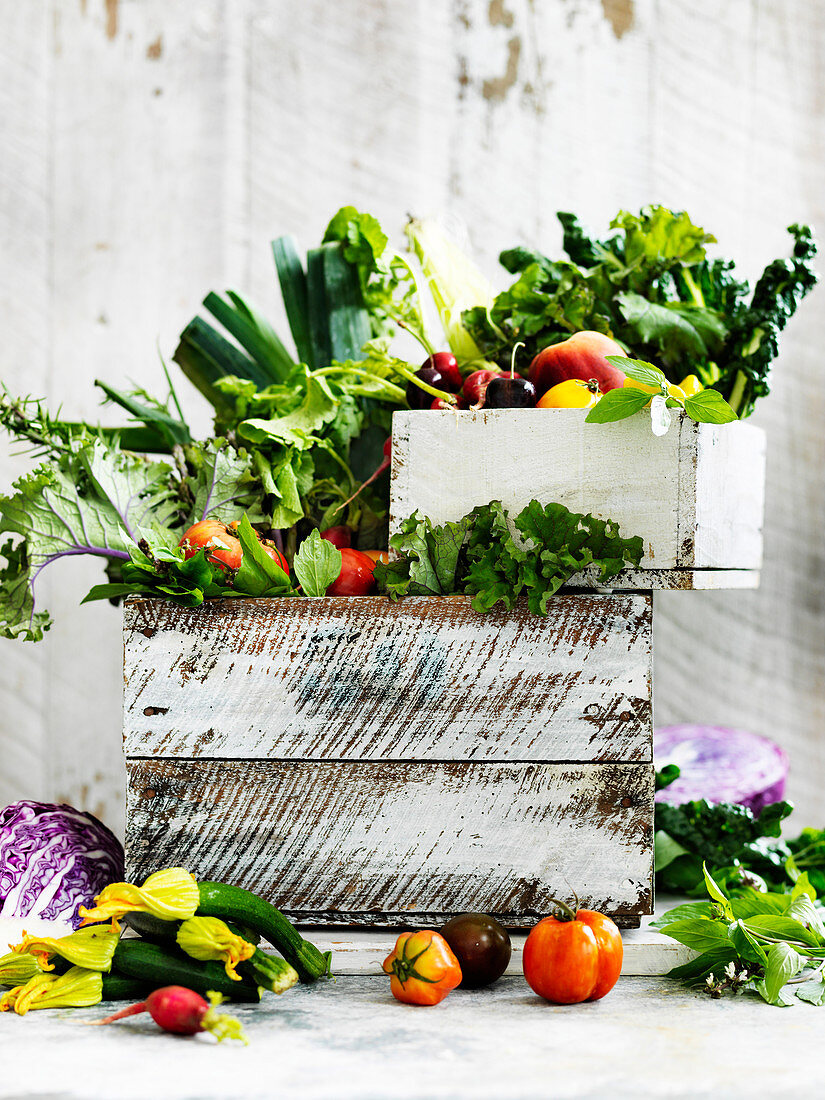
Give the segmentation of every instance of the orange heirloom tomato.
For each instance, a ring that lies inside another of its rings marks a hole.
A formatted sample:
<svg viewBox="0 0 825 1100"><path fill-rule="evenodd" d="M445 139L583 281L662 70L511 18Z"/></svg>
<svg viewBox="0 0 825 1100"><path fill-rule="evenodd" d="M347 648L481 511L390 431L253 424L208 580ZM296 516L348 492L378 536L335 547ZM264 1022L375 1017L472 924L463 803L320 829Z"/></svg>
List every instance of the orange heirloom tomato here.
<svg viewBox="0 0 825 1100"><path fill-rule="evenodd" d="M575 378L571 378L558 383L545 392L536 404L538 408L576 408L589 409L600 400L601 394L598 381L594 379L586 381Z"/></svg>
<svg viewBox="0 0 825 1100"><path fill-rule="evenodd" d="M568 1004L600 999L612 989L621 973L623 950L621 935L614 922L600 913L582 909L574 912L564 905L557 916L547 917L532 929L525 943L523 954L523 968L526 979L534 992L553 1003Z"/></svg>
<svg viewBox="0 0 825 1100"><path fill-rule="evenodd" d="M383 962L383 970L391 976L391 992L396 999L404 1003L429 1006L440 1003L462 980L460 965L447 942L439 933L431 930L413 931L400 934L393 950Z"/></svg>
<svg viewBox="0 0 825 1100"><path fill-rule="evenodd" d="M184 550L184 558L189 559L202 549L206 550L208 559L221 568L239 569L244 554L237 533L237 523L224 524L215 519L206 519L195 523L185 532L178 545ZM288 574L289 568L287 561L274 545L258 536L266 554Z"/></svg>

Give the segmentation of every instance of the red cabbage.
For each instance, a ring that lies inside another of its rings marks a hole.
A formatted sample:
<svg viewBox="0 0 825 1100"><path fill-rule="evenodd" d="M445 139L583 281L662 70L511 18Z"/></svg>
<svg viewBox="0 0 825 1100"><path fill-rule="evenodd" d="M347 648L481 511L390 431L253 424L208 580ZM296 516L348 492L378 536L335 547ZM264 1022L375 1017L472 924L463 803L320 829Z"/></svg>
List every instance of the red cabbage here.
<svg viewBox="0 0 825 1100"><path fill-rule="evenodd" d="M107 883L124 880L124 858L122 846L110 830L92 815L69 806L24 800L9 805L0 811L0 917L37 917L41 919L66 921L76 927L80 921L77 911L81 904L90 905L93 898Z"/></svg>
<svg viewBox="0 0 825 1100"><path fill-rule="evenodd" d="M657 769L669 764L679 765L680 777L656 794L656 800L676 805L703 798L712 803L727 802L738 803L749 807L756 816L765 805L779 801L783 798L788 770L788 758L784 750L768 739L743 730L713 726L684 724L656 729L654 737L654 752Z"/></svg>

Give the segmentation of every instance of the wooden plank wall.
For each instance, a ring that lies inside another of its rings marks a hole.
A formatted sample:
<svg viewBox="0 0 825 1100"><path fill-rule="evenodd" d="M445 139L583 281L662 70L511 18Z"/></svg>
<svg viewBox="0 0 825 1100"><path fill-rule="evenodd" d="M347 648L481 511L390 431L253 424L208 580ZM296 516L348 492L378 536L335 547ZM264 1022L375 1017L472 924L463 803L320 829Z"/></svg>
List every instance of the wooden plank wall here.
<svg viewBox="0 0 825 1100"><path fill-rule="evenodd" d="M339 0L197 0L0 0L0 301L3 307L0 376L13 390L41 392L74 415L97 415L94 377L160 386L159 346L167 356L206 289L234 286L277 315L268 239L286 229L311 244L334 208L347 201L367 206L395 230L407 211L448 214L466 227L466 238L491 271L499 249L520 241L556 249L555 209L574 209L593 224L649 199L688 208L751 273L788 247L784 226L797 219L825 223L825 77L825 8L802 0L544 0ZM769 433L766 561L760 592L665 593L657 596L656 721L705 720L736 723L776 738L792 752L791 788L801 819L821 823L825 762L825 638L822 469L825 461L820 353L824 291L818 290L787 334L772 396L755 418ZM121 822L124 782L120 748L120 620L108 605L77 609L78 600L98 575L97 565L80 561L55 569L47 593L57 624L42 646L3 643L0 701L0 803L25 795L65 798ZM195 395L187 402L199 429L209 420ZM4 481L19 467L4 447L0 468Z"/></svg>

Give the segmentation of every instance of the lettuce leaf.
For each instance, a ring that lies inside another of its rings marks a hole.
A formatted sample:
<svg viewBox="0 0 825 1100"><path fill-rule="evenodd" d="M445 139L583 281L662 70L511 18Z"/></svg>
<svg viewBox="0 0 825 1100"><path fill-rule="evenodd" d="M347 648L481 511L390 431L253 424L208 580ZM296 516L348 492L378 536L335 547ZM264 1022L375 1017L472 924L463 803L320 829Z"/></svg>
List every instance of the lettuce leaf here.
<svg viewBox="0 0 825 1100"><path fill-rule="evenodd" d="M500 602L510 610L520 596L526 596L530 611L541 616L547 614L550 599L569 578L589 566L598 566L602 581L614 576L627 564L638 565L644 548L640 537L623 539L615 523L571 512L561 504L541 505L534 500L512 520L499 500L477 508L457 522L438 526L416 512L402 523L399 531L389 542L396 555L389 563L376 565L375 575L380 590L394 600L407 595L443 595L462 592L473 596L472 607L486 612Z"/></svg>

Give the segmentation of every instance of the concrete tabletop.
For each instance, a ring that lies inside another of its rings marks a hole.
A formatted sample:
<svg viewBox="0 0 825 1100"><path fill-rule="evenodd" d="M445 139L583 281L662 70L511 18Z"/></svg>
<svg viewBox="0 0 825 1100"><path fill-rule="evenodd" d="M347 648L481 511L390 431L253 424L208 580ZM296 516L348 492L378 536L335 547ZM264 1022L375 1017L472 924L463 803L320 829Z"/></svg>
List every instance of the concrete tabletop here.
<svg viewBox="0 0 825 1100"><path fill-rule="evenodd" d="M5 1100L255 1100L285 1096L309 1100L524 1100L662 1097L704 1098L807 1097L819 1092L825 1068L825 1013L809 1005L778 1010L745 996L714 1001L663 978L623 977L608 997L598 1003L563 1007L540 1002L519 977L506 977L485 991L454 991L442 1005L425 1009L395 1003L384 978L352 975L312 986L298 986L280 997L267 994L259 1006L229 1006L248 1030L249 1047L206 1038L182 1039L161 1034L147 1015L104 1028L90 1028L82 1022L102 1018L113 1006L0 1016L0 1096Z"/></svg>

